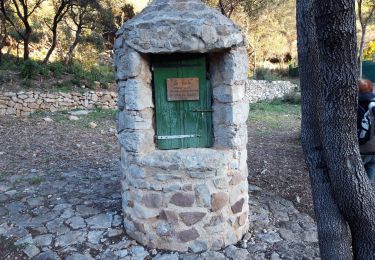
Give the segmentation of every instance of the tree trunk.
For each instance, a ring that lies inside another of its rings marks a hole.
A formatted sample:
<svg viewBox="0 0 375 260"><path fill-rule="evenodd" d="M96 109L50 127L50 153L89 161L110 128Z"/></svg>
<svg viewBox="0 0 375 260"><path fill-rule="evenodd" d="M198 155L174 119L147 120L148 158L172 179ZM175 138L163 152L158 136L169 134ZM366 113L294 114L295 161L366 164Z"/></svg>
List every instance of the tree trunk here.
<svg viewBox="0 0 375 260"><path fill-rule="evenodd" d="M350 227L352 235L353 252L355 259L375 259L375 193L369 182L359 153L356 129L357 94L358 90L357 86L358 74L356 34L354 1L348 0L317 0L317 13L316 20L320 62L320 73L322 80L322 91L319 97L321 104L319 110L322 142L328 168L328 172L335 198L340 210Z"/></svg>
<svg viewBox="0 0 375 260"><path fill-rule="evenodd" d="M358 72L354 0L315 0L316 13L314 18L317 43L317 51L316 60L312 60L315 56L303 49L313 42L307 37L312 28L304 27L307 22L303 17L303 12L298 14L300 65L302 69L302 87L306 92L309 81L309 74L319 78L311 88L320 89L318 93L304 94L303 103L303 135L306 154L312 180L315 205L317 211L327 217L326 222L332 219L339 223L334 205L336 203L343 217L349 225L352 237L353 255L355 259L375 259L375 196L374 191L370 185L359 152L356 131L357 89ZM329 190L330 185L334 197L323 197L321 203L322 208L317 207L316 191ZM340 252L350 247L343 243L338 243ZM317 139L313 139L309 133L315 126L318 131L313 133ZM345 229L341 229L342 240L346 238ZM322 152L321 156L313 153L314 149ZM324 239L325 234L320 232L320 239ZM332 260L333 255L322 255ZM308 104L309 102L313 103L314 111ZM308 119L316 112L316 118ZM315 182L313 177L318 175L319 179ZM343 259L349 256L346 252ZM300 0L300 4L308 0ZM317 184L317 190L314 189Z"/></svg>
<svg viewBox="0 0 375 260"><path fill-rule="evenodd" d="M359 64L359 78L362 79L363 75L363 67L362 69L363 55L364 48L366 33L366 26L364 25L361 26L362 30L361 39L360 44L358 60Z"/></svg>
<svg viewBox="0 0 375 260"><path fill-rule="evenodd" d="M6 22L6 18L1 14L0 13L1 21L1 28L0 32L1 36L0 35L1 40L0 45L0 65L2 64L3 60L3 53L2 51L6 43L6 39L8 35Z"/></svg>
<svg viewBox="0 0 375 260"><path fill-rule="evenodd" d="M18 64L19 62L19 44L21 43L17 42L16 47L16 58Z"/></svg>
<svg viewBox="0 0 375 260"><path fill-rule="evenodd" d="M25 24L25 33L23 38L24 48L24 61L28 60L29 58L29 52L30 54L29 48L30 38L32 31L31 27L29 25Z"/></svg>
<svg viewBox="0 0 375 260"><path fill-rule="evenodd" d="M24 41L23 39L24 45L24 53L23 57L24 61L28 60L29 58L29 37L25 37Z"/></svg>
<svg viewBox="0 0 375 260"><path fill-rule="evenodd" d="M316 14L314 18L308 19L308 14L315 12L309 10L312 1L306 0L298 0L298 25L299 57L301 78L302 100L302 137L305 154L310 173L315 207L317 214L318 229L322 259L350 259L348 240L349 238L344 219L348 222L352 236L353 255L355 259L375 259L375 200L374 191L370 185L360 157L356 132L357 83L358 75L354 2L349 0L315 0L312 6L316 8ZM339 235L331 232L333 228L338 228Z"/></svg>
<svg viewBox="0 0 375 260"><path fill-rule="evenodd" d="M67 54L65 59L65 63L67 64L71 64L73 62L73 58L74 52L75 49L78 44L78 42L77 37L71 46L70 46Z"/></svg>
<svg viewBox="0 0 375 260"><path fill-rule="evenodd" d="M255 79L258 77L256 76L257 70L257 50L258 49L254 48L254 64L253 75L253 79Z"/></svg>
<svg viewBox="0 0 375 260"><path fill-rule="evenodd" d="M331 185L328 177L326 173L325 160L323 152L319 126L319 120L317 110L318 99L320 90L321 80L320 76L318 72L319 60L316 32L314 17L314 0L297 0L297 22L300 82L302 97L302 130L301 137L307 165L309 170L316 218L317 222L318 230L320 254L322 259L335 259L339 260L352 259L352 254L350 248L351 244L348 227L337 206L333 197Z"/></svg>
<svg viewBox="0 0 375 260"><path fill-rule="evenodd" d="M82 27L80 26L79 25L75 34L75 39L71 46L70 46L67 54L65 59L65 63L67 64L71 64L73 60L73 57L74 51L78 44L80 40L82 31Z"/></svg>
<svg viewBox="0 0 375 260"><path fill-rule="evenodd" d="M53 26L51 32L52 30L52 39L51 46L46 55L45 60L44 58L43 63L47 63L49 61L50 57L51 56L53 52L56 47L57 43L57 23L55 27L55 25Z"/></svg>
<svg viewBox="0 0 375 260"><path fill-rule="evenodd" d="M223 0L219 0L219 7L221 12L224 16L228 16L227 15L224 5Z"/></svg>
<svg viewBox="0 0 375 260"><path fill-rule="evenodd" d="M51 28L52 36L52 40L50 49L48 51L43 63L47 63L49 61L50 57L52 54L57 45L57 29L58 25L61 21L65 15L68 11L69 7L73 4L72 3L71 1L61 0L59 5L55 13L54 20L53 18L53 23Z"/></svg>

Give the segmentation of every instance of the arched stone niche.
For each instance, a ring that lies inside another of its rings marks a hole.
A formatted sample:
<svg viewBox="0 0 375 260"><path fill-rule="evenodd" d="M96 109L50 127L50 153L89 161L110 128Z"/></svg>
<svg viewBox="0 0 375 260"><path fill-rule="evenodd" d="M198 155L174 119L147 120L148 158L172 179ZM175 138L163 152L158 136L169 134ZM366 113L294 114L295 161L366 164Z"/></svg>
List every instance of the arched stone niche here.
<svg viewBox="0 0 375 260"><path fill-rule="evenodd" d="M118 125L118 137L121 148L122 200L125 227L127 234L142 244L154 248L182 251L218 250L228 245L236 243L247 231L249 227L247 152L247 132L246 121L248 116L249 106L245 98L245 84L247 77L248 61L243 37L239 29L228 19L218 12L207 7L200 0L154 0L144 11L128 22L118 31L115 46L116 76L119 90L118 105L119 110ZM157 148L155 136L156 126L152 63L154 54L169 55L175 53L203 53L208 63L209 80L212 88L212 121L213 143L212 147L163 150Z"/></svg>

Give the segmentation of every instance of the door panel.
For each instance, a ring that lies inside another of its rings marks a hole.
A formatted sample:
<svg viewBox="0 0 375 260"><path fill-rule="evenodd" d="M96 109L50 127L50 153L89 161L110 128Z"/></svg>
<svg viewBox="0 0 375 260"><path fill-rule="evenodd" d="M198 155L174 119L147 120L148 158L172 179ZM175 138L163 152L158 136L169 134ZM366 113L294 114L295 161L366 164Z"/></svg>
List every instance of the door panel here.
<svg viewBox="0 0 375 260"><path fill-rule="evenodd" d="M209 81L206 80L206 61L204 56L200 55L187 54L185 55L158 55L153 57L154 89L155 96L157 145L159 149L171 149L197 147L212 147L212 118L211 103L212 93ZM178 78L198 78L199 82L199 100L168 101L167 84L167 79L174 79Z"/></svg>

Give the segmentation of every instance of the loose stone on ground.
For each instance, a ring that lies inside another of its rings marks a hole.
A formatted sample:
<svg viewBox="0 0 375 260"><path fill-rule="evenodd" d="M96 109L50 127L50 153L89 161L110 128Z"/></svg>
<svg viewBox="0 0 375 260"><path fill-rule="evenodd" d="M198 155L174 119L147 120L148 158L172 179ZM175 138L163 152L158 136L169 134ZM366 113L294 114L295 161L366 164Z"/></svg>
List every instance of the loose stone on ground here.
<svg viewBox="0 0 375 260"><path fill-rule="evenodd" d="M123 230L121 211L121 199L114 194L118 191L114 189L99 190L91 188L85 184L86 173L83 169L65 180L66 184L57 188L53 197L61 197L59 201L47 207L48 196L41 196L43 185L35 187L33 193L25 193L25 197L22 201L17 203L9 197L4 202L4 206L11 210L9 215L5 215L0 221L0 233L6 237L15 236L19 245L28 245L22 250L26 257L38 260L47 259L95 259L142 259L146 257L158 260L171 259L200 259L204 260L223 259L279 259L319 259L315 222L308 215L299 213L290 202L254 186L250 186L249 200L251 228L238 245L230 246L220 252L212 251L204 252L206 245L197 241L190 250L197 253L184 253L168 252L145 248L129 238ZM173 211L161 213L160 218L165 220L167 225L173 224L175 220L180 219L188 226L199 222L204 212L188 212L177 215ZM118 166L114 163L108 171L96 172L95 175L102 178L92 178L89 183L93 186L101 184L110 187L116 187L119 181L115 174ZM4 190L18 190L29 183L24 182L13 183L6 179L2 186ZM19 214L35 207L41 211L40 220L33 222L28 214ZM194 228L190 228L181 236L182 240L197 238ZM51 175L41 183L50 186L56 181L57 176ZM69 190L86 191L84 197L80 197ZM149 205L154 205L160 202L151 197ZM278 211L274 210L276 204ZM112 201L111 197L117 198Z"/></svg>

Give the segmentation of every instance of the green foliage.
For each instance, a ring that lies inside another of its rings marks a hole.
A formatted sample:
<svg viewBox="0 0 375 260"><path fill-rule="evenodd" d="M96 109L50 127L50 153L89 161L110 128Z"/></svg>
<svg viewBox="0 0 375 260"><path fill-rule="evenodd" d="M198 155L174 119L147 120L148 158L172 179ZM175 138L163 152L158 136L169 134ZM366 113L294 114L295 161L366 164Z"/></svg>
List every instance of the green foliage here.
<svg viewBox="0 0 375 260"><path fill-rule="evenodd" d="M51 73L52 73L54 77L61 77L61 76L66 69L65 70L66 65L61 62L55 62L51 63L46 66Z"/></svg>
<svg viewBox="0 0 375 260"><path fill-rule="evenodd" d="M0 171L0 180L4 180L5 178L6 177L10 174L5 172Z"/></svg>
<svg viewBox="0 0 375 260"><path fill-rule="evenodd" d="M293 128L300 119L301 114L300 105L290 103L282 99L277 99L270 101L263 101L256 103L250 105L250 121L254 123L258 123L262 124L271 129L276 130L287 130Z"/></svg>
<svg viewBox="0 0 375 260"><path fill-rule="evenodd" d="M364 60L374 60L375 56L375 41L370 41L367 46L368 47L364 49L364 54L363 52L364 57Z"/></svg>
<svg viewBox="0 0 375 260"><path fill-rule="evenodd" d="M30 59L25 61L21 64L20 70L21 74L24 79L32 79L36 77L38 75L45 75L46 73L46 68L37 62L33 60Z"/></svg>
<svg viewBox="0 0 375 260"><path fill-rule="evenodd" d="M0 256L4 256L5 257L1 259L14 259L12 256L13 253L19 254L23 250L28 246L28 243L24 243L15 245L16 241L17 241L17 237L12 236L8 237L4 236L5 235L0 235L0 241L1 245L0 248L5 251L1 251L0 253ZM9 215L9 211L7 209L7 211Z"/></svg>
<svg viewBox="0 0 375 260"><path fill-rule="evenodd" d="M285 2L287 2L284 0L244 0L246 1L241 1L243 9L248 15L251 19L258 19L260 15L261 15L270 10L274 10L278 8L279 8L279 6ZM229 1L233 2L232 0Z"/></svg>
<svg viewBox="0 0 375 260"><path fill-rule="evenodd" d="M299 70L298 66L294 63L290 63L288 67L289 75L291 77L298 77L299 75Z"/></svg>
<svg viewBox="0 0 375 260"><path fill-rule="evenodd" d="M28 79L32 79L38 76L52 76L56 78L61 77L61 75L65 72L71 71L70 70L70 66L65 65L61 62L55 62L47 64L33 60L29 59L21 63L21 74L23 78Z"/></svg>
<svg viewBox="0 0 375 260"><path fill-rule="evenodd" d="M107 120L109 119L116 120L117 112L117 110L109 109L103 109L99 107L97 107L94 111L85 116L85 119L88 121L98 121Z"/></svg>
<svg viewBox="0 0 375 260"><path fill-rule="evenodd" d="M18 71L19 69L19 60L14 56L5 54L2 58L2 63L0 65L0 70L7 70Z"/></svg>
<svg viewBox="0 0 375 260"><path fill-rule="evenodd" d="M254 112L255 111L261 111L269 113L282 114L301 115L300 106L296 104L292 104L289 102L283 99L275 99L271 101L261 101L256 103L250 104L250 110Z"/></svg>
<svg viewBox="0 0 375 260"><path fill-rule="evenodd" d="M80 85L84 84L88 87L93 87L94 80L95 81L97 81L101 83L101 87L106 88L107 84L115 81L114 72L112 67L101 65L93 66L89 69L84 69L84 68L81 64L75 63L73 64L68 66L67 68L67 72L73 74L73 78L72 78L71 82L76 85Z"/></svg>
<svg viewBox="0 0 375 260"><path fill-rule="evenodd" d="M31 88L33 85L31 80L29 79L25 79L21 81L21 86L25 88Z"/></svg>
<svg viewBox="0 0 375 260"><path fill-rule="evenodd" d="M58 82L54 88L54 91L63 92L67 93L73 90L72 89L71 81L67 80L69 81L64 81Z"/></svg>
<svg viewBox="0 0 375 260"><path fill-rule="evenodd" d="M79 86L84 85L89 88L94 87L94 82L96 81L100 83L101 88L107 88L109 83L114 83L115 81L114 71L112 66L100 65L93 65L86 67L78 62L68 65L63 62L59 61L46 64L31 59L24 61L18 60L10 56L4 56L2 65L0 66L0 70L8 70L19 71L22 78L21 85L26 88L30 88L33 87L33 80L46 78L45 79L51 78L58 79L65 75L71 76L66 80L57 82L56 86L59 91L70 91L73 84L74 85ZM0 74L0 83L2 78Z"/></svg>
<svg viewBox="0 0 375 260"><path fill-rule="evenodd" d="M99 51L104 51L104 40L101 36L96 33L91 33L93 34L85 35L80 39L80 43L89 44L91 44L93 48L94 48Z"/></svg>
<svg viewBox="0 0 375 260"><path fill-rule="evenodd" d="M301 105L301 93L297 91L294 91L294 92L287 94L283 97L283 101L290 104Z"/></svg>
<svg viewBox="0 0 375 260"><path fill-rule="evenodd" d="M287 69L275 69L263 68L261 67L257 69L256 74L256 79L259 80L275 81L280 80L286 80L284 79L288 78L289 74Z"/></svg>
<svg viewBox="0 0 375 260"><path fill-rule="evenodd" d="M32 177L34 178L30 179L30 184L33 185L37 185L41 184L44 180L44 178L40 176L36 176L38 177Z"/></svg>

